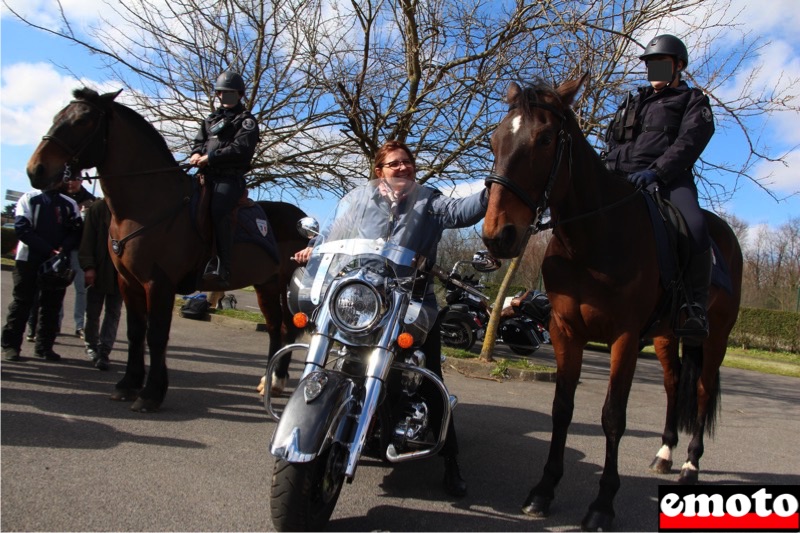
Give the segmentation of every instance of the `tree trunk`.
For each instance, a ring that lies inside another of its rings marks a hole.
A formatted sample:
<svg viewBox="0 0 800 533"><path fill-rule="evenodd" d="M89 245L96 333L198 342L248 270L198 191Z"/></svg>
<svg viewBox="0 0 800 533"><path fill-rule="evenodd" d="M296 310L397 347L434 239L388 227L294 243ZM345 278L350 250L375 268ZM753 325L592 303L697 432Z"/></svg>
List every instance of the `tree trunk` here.
<svg viewBox="0 0 800 533"><path fill-rule="evenodd" d="M497 332L504 301L512 278L517 271L527 245L522 247L522 253L511 261L507 272L501 284L494 304L492 310L489 322L487 325L480 356L481 360L488 362L494 361L493 354L497 338Z"/></svg>

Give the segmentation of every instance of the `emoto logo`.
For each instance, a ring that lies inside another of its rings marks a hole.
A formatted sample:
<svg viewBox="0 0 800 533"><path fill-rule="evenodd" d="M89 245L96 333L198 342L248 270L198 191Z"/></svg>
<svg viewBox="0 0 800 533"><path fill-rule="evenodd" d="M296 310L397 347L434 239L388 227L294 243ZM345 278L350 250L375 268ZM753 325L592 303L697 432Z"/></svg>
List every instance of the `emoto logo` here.
<svg viewBox="0 0 800 533"><path fill-rule="evenodd" d="M800 531L800 518L798 512L798 501L800 493L800 486L767 486L722 485L718 486L659 486L659 531Z"/></svg>

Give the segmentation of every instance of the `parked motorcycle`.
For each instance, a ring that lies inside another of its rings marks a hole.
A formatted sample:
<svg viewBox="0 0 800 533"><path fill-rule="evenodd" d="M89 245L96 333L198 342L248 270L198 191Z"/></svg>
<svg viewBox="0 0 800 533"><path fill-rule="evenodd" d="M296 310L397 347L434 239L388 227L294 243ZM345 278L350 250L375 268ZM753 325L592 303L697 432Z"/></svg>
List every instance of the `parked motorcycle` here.
<svg viewBox="0 0 800 533"><path fill-rule="evenodd" d="M450 273L450 279L459 279L464 283L475 289L475 292L467 291L451 283L447 287L445 300L448 305L442 310L443 316L441 326L442 341L446 346L467 350L471 349L475 342L483 336L491 311L488 297L479 292L486 287L471 275L461 278L458 271L463 264L470 264L478 273L490 272L498 269L502 264L485 251L477 251L471 261L456 261Z"/></svg>
<svg viewBox="0 0 800 533"><path fill-rule="evenodd" d="M432 275L446 280L449 274L435 266L427 266L413 250L414 243L401 241L403 235L415 235L412 230L386 240L361 238L359 231L367 223L356 209L348 211L347 224L334 224L326 236L318 235L319 226L311 219L300 221L308 236L317 235L308 265L298 270L290 286L289 297L298 327L307 319L311 334L309 344L288 345L276 353L267 369L265 390L270 391L273 372L282 358L298 350L305 353L305 365L300 381L279 414L270 394L265 394L265 408L278 423L269 446L275 458L270 499L273 524L278 530L322 531L332 514L345 481L352 482L361 457L366 453L392 463L431 457L442 449L453 407L458 403L438 376L425 368L426 355L420 349L437 316L435 307L425 304ZM473 291L469 286L454 279L464 290ZM404 205L414 206L413 198Z"/></svg>
<svg viewBox="0 0 800 533"><path fill-rule="evenodd" d="M514 353L521 355L531 355L543 344L550 344L550 336L548 330L550 311L550 305L546 294L536 290L530 290L516 296L502 311L496 340L505 342ZM444 311L441 330L443 342L448 346L469 350L476 340L484 337L491 312L488 296L465 292L462 288L453 286L447 293L445 299L449 306ZM484 287L471 276L467 276L462 281L478 291ZM471 263L478 269L484 267L481 256L487 252L478 252ZM461 261L455 264L451 273L451 277L455 276Z"/></svg>

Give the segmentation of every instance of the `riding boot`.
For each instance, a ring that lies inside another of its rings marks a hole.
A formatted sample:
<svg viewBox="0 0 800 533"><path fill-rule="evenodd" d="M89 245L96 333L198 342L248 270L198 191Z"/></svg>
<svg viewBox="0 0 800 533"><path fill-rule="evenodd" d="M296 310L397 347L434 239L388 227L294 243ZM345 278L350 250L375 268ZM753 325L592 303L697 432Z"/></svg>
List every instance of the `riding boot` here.
<svg viewBox="0 0 800 533"><path fill-rule="evenodd" d="M465 496L467 491L467 486L466 482L461 476L459 467L456 456L444 456L445 466L445 471L443 481L443 486L446 493L457 498L461 498Z"/></svg>
<svg viewBox="0 0 800 533"><path fill-rule="evenodd" d="M686 294L691 298L682 306L681 311L686 317L682 326L676 330L675 334L679 337L694 339L703 339L708 337L707 307L712 265L712 251L710 247L706 251L693 255L688 266L686 278L687 288Z"/></svg>
<svg viewBox="0 0 800 533"><path fill-rule="evenodd" d="M206 268L203 279L207 281L216 281L220 287L227 287L229 284L231 257L232 239L232 235L228 217L220 217L213 222L217 248L217 257L211 259Z"/></svg>

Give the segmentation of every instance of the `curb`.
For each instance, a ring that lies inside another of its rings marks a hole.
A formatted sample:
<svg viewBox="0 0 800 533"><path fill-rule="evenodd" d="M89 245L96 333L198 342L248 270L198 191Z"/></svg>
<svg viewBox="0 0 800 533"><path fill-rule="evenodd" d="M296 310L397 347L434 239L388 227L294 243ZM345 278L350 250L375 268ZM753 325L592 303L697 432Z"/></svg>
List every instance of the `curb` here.
<svg viewBox="0 0 800 533"><path fill-rule="evenodd" d="M514 368L507 368L503 377L492 376L492 373L497 366L497 362L486 362L477 358L463 359L448 357L445 362L446 366L458 372L466 377L502 382L510 380L521 381L556 382L556 377L555 366L552 371L529 370Z"/></svg>

